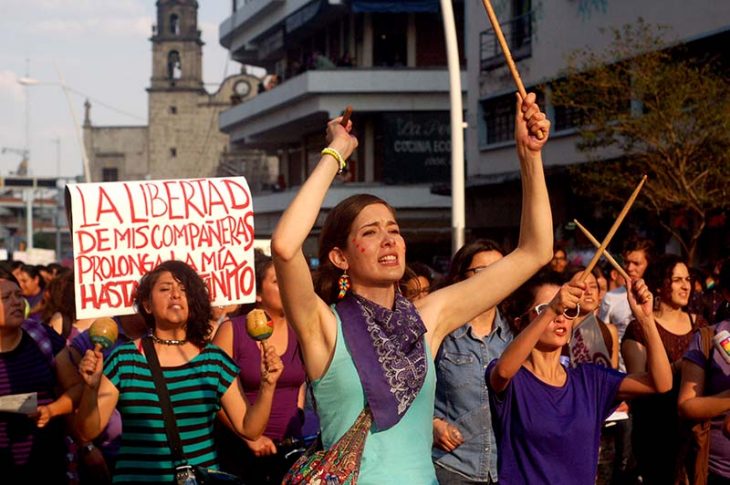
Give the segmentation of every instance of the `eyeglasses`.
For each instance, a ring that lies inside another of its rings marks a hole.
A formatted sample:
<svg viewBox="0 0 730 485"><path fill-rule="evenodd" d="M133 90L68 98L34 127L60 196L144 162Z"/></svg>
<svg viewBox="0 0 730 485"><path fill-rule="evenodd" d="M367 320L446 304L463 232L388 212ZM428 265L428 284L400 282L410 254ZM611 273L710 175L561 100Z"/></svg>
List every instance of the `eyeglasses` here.
<svg viewBox="0 0 730 485"><path fill-rule="evenodd" d="M470 273L476 274L486 269L488 267L486 266L477 266L473 268L469 268L464 271L464 275L468 275Z"/></svg>
<svg viewBox="0 0 730 485"><path fill-rule="evenodd" d="M525 317L527 321L531 321L530 314L530 313L534 311L537 316L538 314L538 316L542 313L549 307L549 303L541 303L532 308L520 316L520 320L524 321Z"/></svg>
<svg viewBox="0 0 730 485"><path fill-rule="evenodd" d="M531 310L534 311L538 316L542 313L549 307L549 303L542 303L537 305Z"/></svg>

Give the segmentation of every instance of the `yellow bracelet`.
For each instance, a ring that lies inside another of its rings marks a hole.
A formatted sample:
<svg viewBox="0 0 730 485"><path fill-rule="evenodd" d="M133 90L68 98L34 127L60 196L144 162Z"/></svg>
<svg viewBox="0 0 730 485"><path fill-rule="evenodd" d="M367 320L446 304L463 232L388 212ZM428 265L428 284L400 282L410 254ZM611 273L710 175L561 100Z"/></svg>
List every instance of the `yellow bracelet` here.
<svg viewBox="0 0 730 485"><path fill-rule="evenodd" d="M336 149L329 147L325 147L321 152L321 156L328 155L334 158L337 162L339 166L338 173L342 173L347 166L346 162L340 153Z"/></svg>

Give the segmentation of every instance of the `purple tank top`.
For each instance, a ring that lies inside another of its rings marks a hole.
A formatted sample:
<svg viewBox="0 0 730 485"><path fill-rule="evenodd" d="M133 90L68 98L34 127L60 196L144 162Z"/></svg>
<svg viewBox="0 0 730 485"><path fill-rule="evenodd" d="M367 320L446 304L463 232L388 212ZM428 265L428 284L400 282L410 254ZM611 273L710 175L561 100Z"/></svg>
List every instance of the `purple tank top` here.
<svg viewBox="0 0 730 485"><path fill-rule="evenodd" d="M288 437L300 437L302 424L298 411L297 403L300 386L305 382L305 373L302 358L294 330L289 325L287 349L281 357L284 366L284 370L277 383L269 420L264 435L276 442ZM246 396L250 403L255 402L260 385L261 352L256 343L248 334L246 330L245 316L232 318L233 338L233 358L240 369L240 381Z"/></svg>

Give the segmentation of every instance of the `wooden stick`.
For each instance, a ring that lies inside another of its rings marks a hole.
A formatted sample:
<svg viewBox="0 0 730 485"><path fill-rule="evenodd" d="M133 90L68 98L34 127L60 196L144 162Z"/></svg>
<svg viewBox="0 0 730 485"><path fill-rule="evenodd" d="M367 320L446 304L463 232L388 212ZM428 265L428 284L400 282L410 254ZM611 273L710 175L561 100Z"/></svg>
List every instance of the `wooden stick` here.
<svg viewBox="0 0 730 485"><path fill-rule="evenodd" d="M353 110L351 105L348 105L345 109L344 114L343 112L341 123L340 121L341 126L342 126L346 128L351 116Z"/></svg>
<svg viewBox="0 0 730 485"><path fill-rule="evenodd" d="M644 175L636 188L631 195L601 244L587 267L582 273L579 281L584 281L586 277L590 274L613 237L630 209L647 179L647 175Z"/></svg>
<svg viewBox="0 0 730 485"><path fill-rule="evenodd" d="M614 268L626 281L630 278L625 271L620 265L607 250L603 250L603 255ZM578 222L575 218L573 221L576 225L596 248L600 248L601 244L585 227Z"/></svg>
<svg viewBox="0 0 730 485"><path fill-rule="evenodd" d="M519 93L523 100L527 97L527 93L511 54L507 43L498 20L491 4L490 0L482 0L484 6L486 10L489 19L502 50L504 56L508 67ZM545 135L541 129L536 136L541 141Z"/></svg>

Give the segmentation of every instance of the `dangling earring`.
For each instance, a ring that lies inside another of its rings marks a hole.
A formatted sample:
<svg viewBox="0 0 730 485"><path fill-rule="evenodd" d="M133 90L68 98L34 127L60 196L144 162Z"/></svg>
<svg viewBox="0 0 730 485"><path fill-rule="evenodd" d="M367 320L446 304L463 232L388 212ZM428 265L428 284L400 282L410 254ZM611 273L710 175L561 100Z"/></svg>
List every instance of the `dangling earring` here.
<svg viewBox="0 0 730 485"><path fill-rule="evenodd" d="M346 295L351 286L349 277L345 269L343 273L338 280L339 293L338 294L338 299L343 299Z"/></svg>

